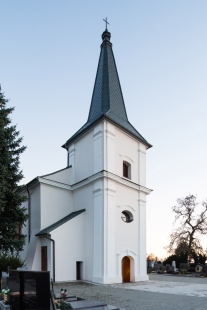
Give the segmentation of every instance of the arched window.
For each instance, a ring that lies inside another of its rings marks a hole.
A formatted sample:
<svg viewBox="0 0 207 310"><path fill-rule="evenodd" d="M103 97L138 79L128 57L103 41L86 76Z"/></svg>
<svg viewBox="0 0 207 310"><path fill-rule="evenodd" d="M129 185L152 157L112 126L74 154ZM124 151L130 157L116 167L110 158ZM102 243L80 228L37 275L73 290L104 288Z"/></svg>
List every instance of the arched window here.
<svg viewBox="0 0 207 310"><path fill-rule="evenodd" d="M123 161L123 177L130 179L131 179L131 167L130 163L129 163L125 161Z"/></svg>

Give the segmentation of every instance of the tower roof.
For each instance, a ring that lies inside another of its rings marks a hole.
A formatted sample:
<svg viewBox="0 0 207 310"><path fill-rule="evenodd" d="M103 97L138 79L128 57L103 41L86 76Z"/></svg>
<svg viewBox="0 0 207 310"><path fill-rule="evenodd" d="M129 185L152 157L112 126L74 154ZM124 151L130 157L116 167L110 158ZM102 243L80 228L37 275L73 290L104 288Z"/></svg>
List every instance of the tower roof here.
<svg viewBox="0 0 207 310"><path fill-rule="evenodd" d="M131 124L128 120L122 92L117 69L113 52L112 48L112 44L110 41L111 35L106 28L102 35L102 40L101 49L95 81L89 113L88 120L62 147L67 148L68 144L72 142L76 137L80 135L91 127L95 123L101 119L106 118L137 138L139 140L143 142L148 148L152 146L149 144Z"/></svg>

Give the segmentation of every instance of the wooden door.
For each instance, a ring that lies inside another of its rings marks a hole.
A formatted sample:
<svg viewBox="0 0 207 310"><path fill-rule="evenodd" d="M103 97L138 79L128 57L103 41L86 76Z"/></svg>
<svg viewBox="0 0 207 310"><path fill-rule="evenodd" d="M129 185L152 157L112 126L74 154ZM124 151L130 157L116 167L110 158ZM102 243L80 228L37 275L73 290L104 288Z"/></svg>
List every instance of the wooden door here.
<svg viewBox="0 0 207 310"><path fill-rule="evenodd" d="M47 271L47 246L42 246L41 249L41 270L43 271Z"/></svg>
<svg viewBox="0 0 207 310"><path fill-rule="evenodd" d="M122 274L123 282L130 282L130 261L129 257L125 256L122 260Z"/></svg>

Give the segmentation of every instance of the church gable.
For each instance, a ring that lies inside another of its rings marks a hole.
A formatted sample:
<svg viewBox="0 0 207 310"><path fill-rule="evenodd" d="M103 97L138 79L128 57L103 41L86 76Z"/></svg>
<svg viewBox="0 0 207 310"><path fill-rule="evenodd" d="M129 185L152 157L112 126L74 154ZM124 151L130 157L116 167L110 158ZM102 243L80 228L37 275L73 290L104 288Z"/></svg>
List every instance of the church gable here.
<svg viewBox="0 0 207 310"><path fill-rule="evenodd" d="M71 166L69 166L65 168L49 174L41 176L41 178L44 178L48 180L52 180L58 182L64 183L70 185L71 183Z"/></svg>

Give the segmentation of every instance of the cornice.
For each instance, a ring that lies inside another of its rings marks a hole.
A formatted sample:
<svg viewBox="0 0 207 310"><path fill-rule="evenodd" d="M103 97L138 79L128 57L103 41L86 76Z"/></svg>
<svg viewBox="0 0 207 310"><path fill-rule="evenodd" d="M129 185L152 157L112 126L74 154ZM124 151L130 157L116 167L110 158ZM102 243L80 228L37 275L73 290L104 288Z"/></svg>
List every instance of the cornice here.
<svg viewBox="0 0 207 310"><path fill-rule="evenodd" d="M63 183L55 181L42 177L38 177L39 184L40 183L48 185L53 186L67 190L72 191L76 190L80 188L88 185L98 180L105 178L109 179L125 186L129 188L137 190L142 192L146 194L150 194L152 190L126 179L116 175L107 171L104 170L91 176L84 180L79 182L72 185L70 185Z"/></svg>
<svg viewBox="0 0 207 310"><path fill-rule="evenodd" d="M136 141L140 142L146 146L147 146L147 149L152 147L152 145L143 138L143 139L139 137L132 132L130 130L123 126L107 115L105 114L101 114L99 117L90 123L88 121L82 126L84 127L85 125L85 128L81 130L81 128L69 139L61 146L66 149L70 146L69 145L73 143L88 132L90 130L98 123L104 120L108 121L124 132L128 134L129 136L133 137Z"/></svg>

